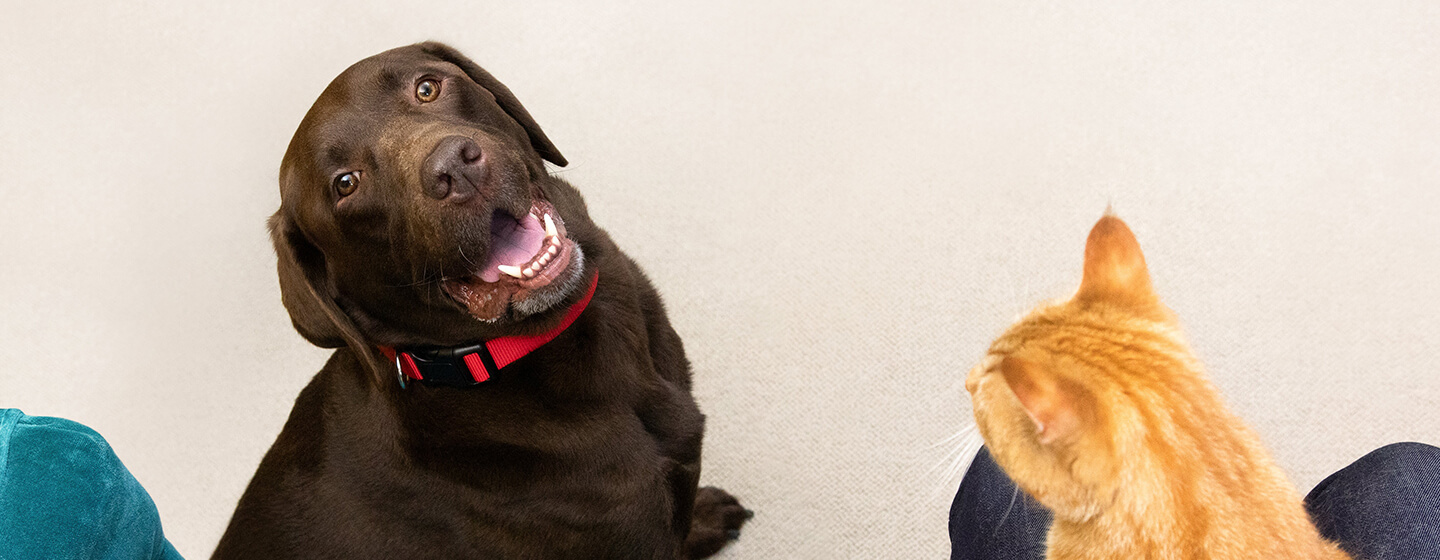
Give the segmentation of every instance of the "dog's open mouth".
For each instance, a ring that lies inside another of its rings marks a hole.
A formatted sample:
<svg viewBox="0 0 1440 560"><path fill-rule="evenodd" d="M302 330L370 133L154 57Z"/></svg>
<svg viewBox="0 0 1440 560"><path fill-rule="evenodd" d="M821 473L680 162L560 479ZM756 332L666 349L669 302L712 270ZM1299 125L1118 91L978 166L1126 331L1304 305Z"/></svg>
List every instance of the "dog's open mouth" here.
<svg viewBox="0 0 1440 560"><path fill-rule="evenodd" d="M519 303L560 279L566 272L577 249L573 241L566 238L563 222L548 201L536 201L525 216L517 218L502 210L494 211L490 228L490 248L484 260L469 276L445 281L442 286L450 296L465 306L476 319L492 321L503 316L512 302Z"/></svg>

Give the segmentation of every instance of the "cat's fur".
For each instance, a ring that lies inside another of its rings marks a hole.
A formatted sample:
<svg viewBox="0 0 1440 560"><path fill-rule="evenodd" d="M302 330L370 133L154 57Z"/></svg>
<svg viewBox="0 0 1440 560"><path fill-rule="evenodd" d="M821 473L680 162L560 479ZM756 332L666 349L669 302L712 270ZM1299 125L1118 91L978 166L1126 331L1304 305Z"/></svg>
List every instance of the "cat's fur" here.
<svg viewBox="0 0 1440 560"><path fill-rule="evenodd" d="M1123 221L1107 213L1088 235L1082 284L1073 299L1037 308L995 341L984 360L966 377L978 427L997 464L1026 492L1055 513L1047 544L1047 559L1342 559L1350 557L1321 537L1308 517L1299 494L1261 444L1255 432L1227 409L1185 342L1173 314L1156 298L1138 242Z"/></svg>

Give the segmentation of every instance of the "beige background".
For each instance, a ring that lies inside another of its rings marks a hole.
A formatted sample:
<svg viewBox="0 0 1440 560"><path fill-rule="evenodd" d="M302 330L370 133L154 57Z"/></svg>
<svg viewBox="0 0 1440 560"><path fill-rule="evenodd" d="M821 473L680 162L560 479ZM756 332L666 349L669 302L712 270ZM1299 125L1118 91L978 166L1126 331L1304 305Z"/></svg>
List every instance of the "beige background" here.
<svg viewBox="0 0 1440 560"><path fill-rule="evenodd" d="M968 402L957 382L994 335L1038 300L1064 295L1077 282L1084 235L1110 203L1143 241L1160 292L1184 320L1194 344L1233 407L1253 423L1303 489L1377 445L1403 439L1440 444L1440 219L1440 4L1429 0L1381 2L873 2L416 2L93 3L4 1L0 19L0 406L77 419L103 432L158 503L170 539L188 557L206 557L298 392L326 357L292 332L281 305L263 223L277 205L276 168L295 125L327 82L350 63L386 48L430 38L451 42L511 85L573 164L561 173L585 191L593 214L660 285L696 368L697 397L710 418L704 479L741 495L759 513L727 558L934 558L947 556L946 512L957 478L944 476L945 440L969 422Z"/></svg>

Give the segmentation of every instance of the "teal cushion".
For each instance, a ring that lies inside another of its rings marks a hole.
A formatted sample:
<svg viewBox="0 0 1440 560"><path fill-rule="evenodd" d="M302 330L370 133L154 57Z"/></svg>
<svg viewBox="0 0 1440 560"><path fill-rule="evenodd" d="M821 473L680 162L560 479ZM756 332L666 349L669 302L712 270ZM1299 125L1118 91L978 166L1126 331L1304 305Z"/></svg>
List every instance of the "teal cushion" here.
<svg viewBox="0 0 1440 560"><path fill-rule="evenodd" d="M59 559L182 559L164 537L157 508L145 490L120 461L103 437L86 426L66 419L28 416L15 409L0 409L0 560Z"/></svg>

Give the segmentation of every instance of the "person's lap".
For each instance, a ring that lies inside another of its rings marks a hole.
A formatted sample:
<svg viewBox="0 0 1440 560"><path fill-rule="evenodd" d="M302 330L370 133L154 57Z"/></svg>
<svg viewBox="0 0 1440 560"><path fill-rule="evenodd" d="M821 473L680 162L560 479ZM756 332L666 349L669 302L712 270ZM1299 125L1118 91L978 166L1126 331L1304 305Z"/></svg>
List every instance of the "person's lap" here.
<svg viewBox="0 0 1440 560"><path fill-rule="evenodd" d="M1322 481L1306 498L1306 506L1322 535L1337 542L1354 556L1368 560L1406 559L1411 560L1440 559L1440 448L1411 442L1387 445L1365 456Z"/></svg>
<svg viewBox="0 0 1440 560"><path fill-rule="evenodd" d="M1306 498L1306 506L1322 535L1337 542L1351 555L1368 560L1440 560L1440 448L1418 443L1400 443L1382 447L1323 480ZM949 527L952 545L952 560L1043 560L1044 542L1052 516L1045 508L1017 488L982 447L968 471L952 504Z"/></svg>

